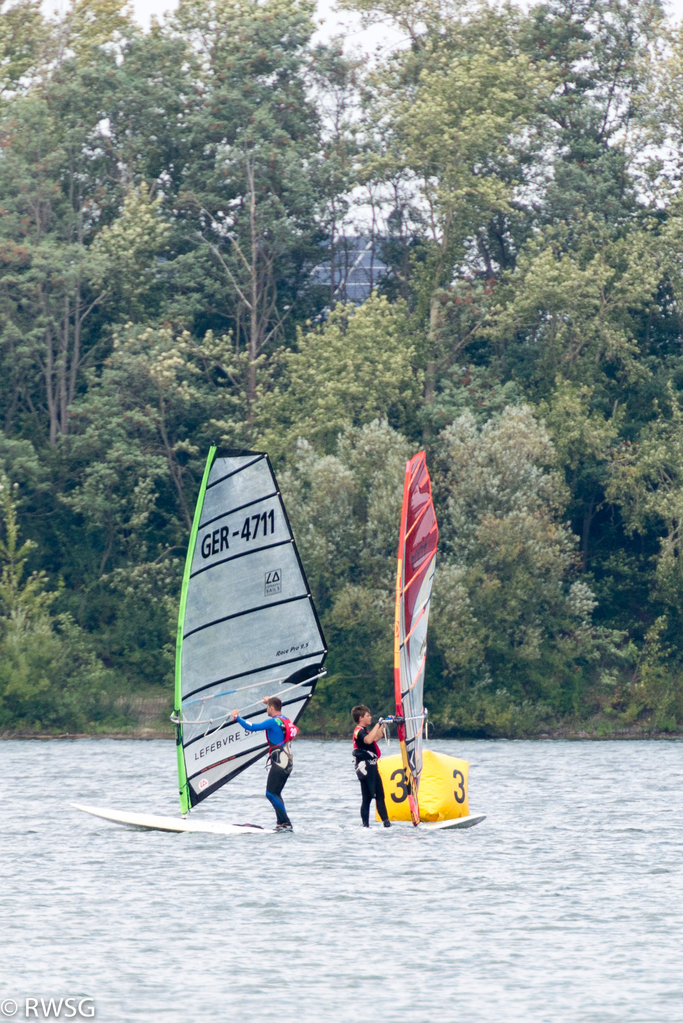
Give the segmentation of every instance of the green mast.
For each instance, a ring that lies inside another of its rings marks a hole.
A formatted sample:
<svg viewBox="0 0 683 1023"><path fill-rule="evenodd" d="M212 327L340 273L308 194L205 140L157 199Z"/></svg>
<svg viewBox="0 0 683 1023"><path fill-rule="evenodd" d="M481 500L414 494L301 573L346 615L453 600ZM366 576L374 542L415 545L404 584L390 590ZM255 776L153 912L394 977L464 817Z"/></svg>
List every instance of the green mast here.
<svg viewBox="0 0 683 1023"><path fill-rule="evenodd" d="M198 530L210 472L217 449L213 445L209 451L198 497L190 536L182 585L179 609L176 648L174 716L177 720L176 727L176 741L180 805L182 814L186 814L190 808L190 802L183 750L182 699L182 656L184 625L188 589Z"/></svg>

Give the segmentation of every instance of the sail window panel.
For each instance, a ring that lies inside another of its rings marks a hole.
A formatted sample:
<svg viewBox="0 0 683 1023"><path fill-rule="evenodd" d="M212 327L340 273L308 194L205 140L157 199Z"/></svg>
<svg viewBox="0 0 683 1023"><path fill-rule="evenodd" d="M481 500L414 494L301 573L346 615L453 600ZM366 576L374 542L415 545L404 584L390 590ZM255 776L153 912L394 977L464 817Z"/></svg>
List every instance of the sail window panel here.
<svg viewBox="0 0 683 1023"><path fill-rule="evenodd" d="M418 749L415 761L416 773L419 777L420 754L422 729L423 693L430 600L435 563L432 557L428 570L421 578L422 585L416 590L413 614L407 623L406 633L410 637L406 640L402 653L402 668L401 672L404 710L406 721L406 746Z"/></svg>
<svg viewBox="0 0 683 1023"><path fill-rule="evenodd" d="M267 754L267 747L263 746L260 750L255 750L251 756L232 759L228 764L218 765L213 769L188 780L188 784L191 792L191 799L193 808L217 788L231 780Z"/></svg>
<svg viewBox="0 0 683 1023"><path fill-rule="evenodd" d="M276 665L281 662L291 662L293 658L320 650L320 633L309 599L303 598L216 623L184 638L182 657L182 689L183 697L218 678L235 675L266 664Z"/></svg>
<svg viewBox="0 0 683 1023"><path fill-rule="evenodd" d="M208 489L215 487L218 481L222 481L227 475L235 475L242 471L247 466L251 465L265 457L263 453L249 452L245 452L241 454L226 456L221 456L214 458L209 474L208 481Z"/></svg>
<svg viewBox="0 0 683 1023"><path fill-rule="evenodd" d="M300 571L293 545L288 540L283 545L254 552L234 562L227 561L217 564L191 581L188 590L184 627L186 635L198 628L218 619L307 594L306 585Z"/></svg>
<svg viewBox="0 0 683 1023"><path fill-rule="evenodd" d="M437 548L438 533L435 514L429 491L420 502L417 513L408 515L405 557L405 583L406 587L405 600L406 623L409 630L415 612L420 613L424 600L422 595L426 576L430 577L433 567L432 560ZM428 508L423 507L428 502ZM426 482L428 488L428 476Z"/></svg>
<svg viewBox="0 0 683 1023"><path fill-rule="evenodd" d="M422 585L416 595L415 608L414 614L408 625L409 638L406 643L406 647L408 662L408 675L407 684L411 685L420 669L424 670L424 657L426 649L433 571L431 569L429 573L422 581Z"/></svg>
<svg viewBox="0 0 683 1023"><path fill-rule="evenodd" d="M409 531L413 523L419 516L425 505L431 503L431 496L429 478L425 463L419 467L410 490L409 499L407 527Z"/></svg>
<svg viewBox="0 0 683 1023"><path fill-rule="evenodd" d="M199 529L192 562L191 578L215 565L231 559L247 558L258 550L284 543L291 539L291 534L278 496L272 496L266 499L259 500L245 508L213 519L206 526ZM239 572L237 564L234 571Z"/></svg>
<svg viewBox="0 0 683 1023"><path fill-rule="evenodd" d="M217 482L212 487L211 480L215 470L215 465L212 470L205 496L200 522L200 529L211 520L233 510L272 495L277 489L267 458L261 458L245 463L245 467L234 473L236 459L216 459L223 464L223 471L217 472L215 478Z"/></svg>
<svg viewBox="0 0 683 1023"><path fill-rule="evenodd" d="M185 750L188 779L195 796L195 801L201 800L215 785L225 783L260 757L267 755L268 745L264 732L247 732L237 723L233 723L213 734L199 739ZM294 720L299 716L307 701L310 691L306 690L305 694L286 706L285 714ZM259 719L265 719L265 714L259 715Z"/></svg>
<svg viewBox="0 0 683 1023"><path fill-rule="evenodd" d="M321 651L317 649L312 657L278 667L269 666L237 679L220 681L197 694L193 694L183 706L184 727L183 732L184 746L188 745L212 727L218 727L237 704L244 709L243 715L250 720L257 720L257 713L263 709L260 705L265 696L281 695L285 702L307 691L307 683L292 690L293 683L288 680L297 673L297 678L307 674L316 675L321 659Z"/></svg>
<svg viewBox="0 0 683 1023"><path fill-rule="evenodd" d="M203 734L185 748L188 779L233 755L238 758L253 752L267 744L264 732L248 732L238 723L232 723L207 735Z"/></svg>
<svg viewBox="0 0 683 1023"><path fill-rule="evenodd" d="M268 745L265 731L248 732L239 722L231 722L223 727L199 736L185 747L185 755L189 779L199 772L203 772L233 756L237 758L250 754L262 747ZM303 687L297 693L296 699L292 704L283 706L283 712L292 719L300 713L310 692L309 688ZM267 718L265 707L258 715L250 716L250 723L260 723Z"/></svg>

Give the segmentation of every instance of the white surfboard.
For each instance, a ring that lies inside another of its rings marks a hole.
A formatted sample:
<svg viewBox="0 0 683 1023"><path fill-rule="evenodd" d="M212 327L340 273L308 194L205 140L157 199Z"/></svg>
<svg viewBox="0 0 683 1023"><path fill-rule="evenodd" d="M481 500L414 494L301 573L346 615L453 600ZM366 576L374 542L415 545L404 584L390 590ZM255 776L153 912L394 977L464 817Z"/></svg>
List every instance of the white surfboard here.
<svg viewBox="0 0 683 1023"><path fill-rule="evenodd" d="M137 813L129 813L72 803L74 808L113 823L136 828L169 832L181 832L204 833L222 835L253 834L269 834L268 830L255 825L247 824L242 825L223 822L211 822Z"/></svg>
<svg viewBox="0 0 683 1023"><path fill-rule="evenodd" d="M463 829L472 827L485 820L487 815L483 814L471 815L454 819L450 819L423 824L422 827L428 830Z"/></svg>

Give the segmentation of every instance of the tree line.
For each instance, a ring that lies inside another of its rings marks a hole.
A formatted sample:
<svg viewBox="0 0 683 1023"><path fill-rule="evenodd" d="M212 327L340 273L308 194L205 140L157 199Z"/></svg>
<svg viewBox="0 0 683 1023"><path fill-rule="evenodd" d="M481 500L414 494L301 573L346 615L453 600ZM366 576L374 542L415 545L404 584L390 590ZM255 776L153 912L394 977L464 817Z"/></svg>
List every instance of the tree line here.
<svg viewBox="0 0 683 1023"><path fill-rule="evenodd" d="M405 458L427 450L440 529L425 692L432 722L442 735L535 735L564 730L674 732L683 724L683 199L683 37L655 0L552 0L527 7L455 0L344 0L367 23L389 24L404 42L364 60L338 40L319 43L312 0L181 0L176 12L142 32L121 0L71 0L62 16L45 17L40 0L0 2L0 563L0 728L7 732L101 730L131 726L131 695L170 692L179 585L196 495L210 443L270 452L329 644L328 673L307 713L309 730L346 732L349 706L360 701L391 710L395 558ZM386 269L362 304L339 301L339 275L356 236L368 238Z"/></svg>

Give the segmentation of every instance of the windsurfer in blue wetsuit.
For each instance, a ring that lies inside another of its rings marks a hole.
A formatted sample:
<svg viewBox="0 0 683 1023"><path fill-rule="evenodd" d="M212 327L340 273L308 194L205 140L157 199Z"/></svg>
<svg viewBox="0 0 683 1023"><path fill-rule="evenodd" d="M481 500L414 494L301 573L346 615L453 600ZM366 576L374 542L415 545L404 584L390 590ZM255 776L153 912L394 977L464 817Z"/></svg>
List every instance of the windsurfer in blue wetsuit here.
<svg viewBox="0 0 683 1023"><path fill-rule="evenodd" d="M266 784L266 797L274 808L277 820L276 831L292 831L292 825L289 819L281 793L292 771L293 761L290 742L298 733L297 727L287 718L281 714L282 702L278 697L270 697L265 699L268 717L266 721L252 724L240 717L237 710L233 710L233 718L248 732L265 731L269 746L269 757L270 767Z"/></svg>

